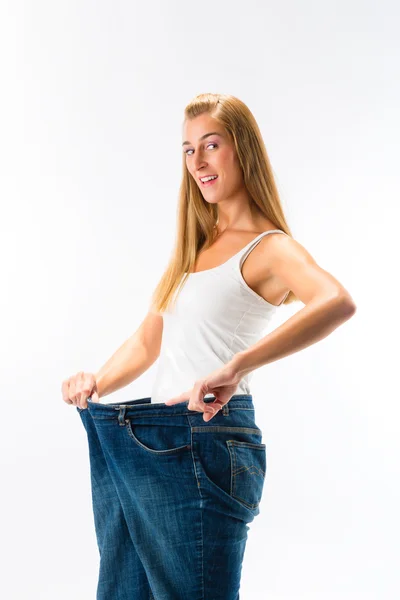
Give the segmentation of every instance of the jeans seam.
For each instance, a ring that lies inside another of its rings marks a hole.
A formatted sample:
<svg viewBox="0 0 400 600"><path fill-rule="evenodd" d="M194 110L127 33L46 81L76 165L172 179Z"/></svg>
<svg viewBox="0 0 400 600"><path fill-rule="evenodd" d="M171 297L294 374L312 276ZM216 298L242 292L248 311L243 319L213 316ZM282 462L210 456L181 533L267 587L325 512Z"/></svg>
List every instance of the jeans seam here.
<svg viewBox="0 0 400 600"><path fill-rule="evenodd" d="M200 499L200 514L201 536L201 581L202 591L201 589L202 596L202 600L204 600L204 539L203 518L203 514L204 500L201 491L200 481L199 481L194 453L193 440L193 429L191 426L189 415L187 415L188 425L190 429L191 441L190 443L193 465L194 472L197 483L197 487Z"/></svg>
<svg viewBox="0 0 400 600"><path fill-rule="evenodd" d="M192 427L192 432L218 432L247 433L262 436L262 430L255 428L242 427L226 426L219 426L196 426Z"/></svg>

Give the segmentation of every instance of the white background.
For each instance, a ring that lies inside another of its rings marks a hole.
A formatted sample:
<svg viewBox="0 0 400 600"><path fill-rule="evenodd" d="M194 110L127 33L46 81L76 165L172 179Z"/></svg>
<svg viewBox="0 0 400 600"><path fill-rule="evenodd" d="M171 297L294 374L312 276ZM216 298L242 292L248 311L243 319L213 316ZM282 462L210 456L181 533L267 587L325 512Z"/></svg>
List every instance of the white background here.
<svg viewBox="0 0 400 600"><path fill-rule="evenodd" d="M391 600L399 596L400 534L398 344L399 92L399 7L394 1L278 2L170 2L2 0L0 16L1 95L0 102L1 293L0 297L2 410L1 429L1 596L10 600L95 599L98 558L91 504L87 439L76 409L62 402L61 381L80 370L95 372L138 326L147 312L150 296L165 267L173 245L181 167L183 108L196 94L211 91L236 95L249 106L261 128L290 226L296 239L349 290L357 306L356 316L319 343L256 371L251 384L257 418L267 449L268 468L260 514L251 525L242 574L241 600ZM155 365L134 383L101 401L115 402L149 395ZM278 311L273 328L301 307L301 303Z"/></svg>

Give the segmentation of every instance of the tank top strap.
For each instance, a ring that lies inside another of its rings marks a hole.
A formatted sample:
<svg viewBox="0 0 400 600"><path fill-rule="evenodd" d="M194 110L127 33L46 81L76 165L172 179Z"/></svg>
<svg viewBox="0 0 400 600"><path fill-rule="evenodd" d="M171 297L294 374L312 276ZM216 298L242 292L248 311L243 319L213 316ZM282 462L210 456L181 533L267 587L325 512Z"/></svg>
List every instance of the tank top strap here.
<svg viewBox="0 0 400 600"><path fill-rule="evenodd" d="M272 233L281 233L287 235L285 232L279 229L275 229L271 230L265 231L260 234L242 249L238 254L238 263L240 268L248 255L253 249L261 240L265 236Z"/></svg>

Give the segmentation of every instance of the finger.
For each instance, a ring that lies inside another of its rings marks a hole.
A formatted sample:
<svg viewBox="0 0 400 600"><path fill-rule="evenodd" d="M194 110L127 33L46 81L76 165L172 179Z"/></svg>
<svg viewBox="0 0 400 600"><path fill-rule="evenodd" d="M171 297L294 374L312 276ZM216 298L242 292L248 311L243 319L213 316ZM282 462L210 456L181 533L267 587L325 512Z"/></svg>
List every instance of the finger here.
<svg viewBox="0 0 400 600"><path fill-rule="evenodd" d="M83 381L81 385L81 396L80 405L82 409L86 409L88 406L87 401L90 396L92 391L94 387L94 379L92 374L88 372L85 376ZM95 389L92 394L94 395L97 393Z"/></svg>
<svg viewBox="0 0 400 600"><path fill-rule="evenodd" d="M209 411L205 411L203 414L203 420L206 422L210 421L214 417L216 413L212 413Z"/></svg>
<svg viewBox="0 0 400 600"><path fill-rule="evenodd" d="M192 392L192 390L189 391L185 392L184 392L178 396L172 398L165 401L166 406L167 405L172 405L183 402L189 400Z"/></svg>
<svg viewBox="0 0 400 600"><path fill-rule="evenodd" d="M224 394L220 394L220 392L215 392L215 397L214 401L210 403L206 403L206 408L203 417L205 421L208 421L215 416L230 399L231 396Z"/></svg>
<svg viewBox="0 0 400 600"><path fill-rule="evenodd" d="M206 407L204 411L203 420L207 421L211 420L221 409L223 405L221 402L215 401L211 403L206 403Z"/></svg>
<svg viewBox="0 0 400 600"><path fill-rule="evenodd" d="M62 382L62 393L63 401L67 403L68 404L73 404L69 397L69 380L66 380Z"/></svg>
<svg viewBox="0 0 400 600"><path fill-rule="evenodd" d="M207 405L201 398L202 396L199 391L196 393L194 392L196 385L194 388L186 392L184 392L178 396L167 400L165 403L167 405L171 405L184 402L189 401L188 409L193 411L202 412L206 409Z"/></svg>
<svg viewBox="0 0 400 600"><path fill-rule="evenodd" d="M192 398L189 405L190 409L193 403L194 409L213 416L221 408L220 400L208 385L206 385L204 380L199 380L201 381L196 382L193 390ZM214 399L208 397L208 402L205 402L204 399L207 393L214 395Z"/></svg>
<svg viewBox="0 0 400 600"><path fill-rule="evenodd" d="M84 397L83 391L84 381L85 375L84 377L84 372L78 372L76 376L76 382L75 393L77 406L81 408L83 408L82 404Z"/></svg>
<svg viewBox="0 0 400 600"><path fill-rule="evenodd" d="M76 397L76 386L75 381L76 380L72 379L71 380L69 383L69 397L73 405L77 406Z"/></svg>

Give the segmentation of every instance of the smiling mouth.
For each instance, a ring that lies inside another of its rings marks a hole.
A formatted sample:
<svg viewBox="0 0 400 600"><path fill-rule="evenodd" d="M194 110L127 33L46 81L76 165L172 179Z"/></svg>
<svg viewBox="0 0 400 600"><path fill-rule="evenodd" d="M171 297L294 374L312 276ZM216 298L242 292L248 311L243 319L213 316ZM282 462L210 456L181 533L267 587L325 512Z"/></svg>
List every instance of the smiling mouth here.
<svg viewBox="0 0 400 600"><path fill-rule="evenodd" d="M206 182L201 181L201 179L199 180L202 186L206 186L204 187L211 185L217 181L218 177L219 176L215 176L213 179L205 181Z"/></svg>

